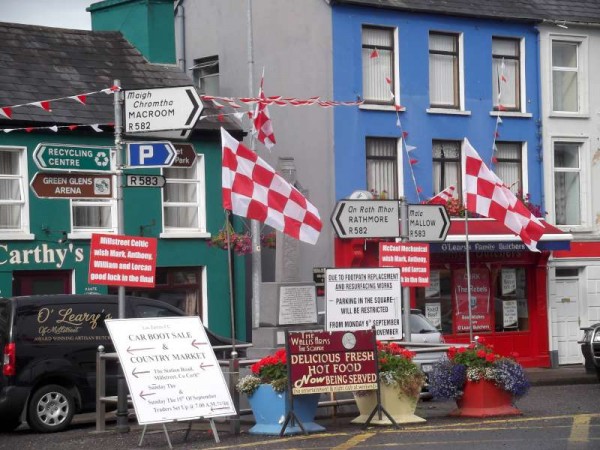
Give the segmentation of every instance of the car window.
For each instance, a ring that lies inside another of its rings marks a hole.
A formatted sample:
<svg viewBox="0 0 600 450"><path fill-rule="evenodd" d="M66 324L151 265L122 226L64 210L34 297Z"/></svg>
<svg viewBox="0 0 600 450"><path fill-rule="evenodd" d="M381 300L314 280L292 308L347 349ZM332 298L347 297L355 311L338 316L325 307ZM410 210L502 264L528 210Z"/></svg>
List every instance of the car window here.
<svg viewBox="0 0 600 450"><path fill-rule="evenodd" d="M181 315L176 312L171 310L160 306L144 304L134 306L135 317L138 318L166 317L176 317Z"/></svg>
<svg viewBox="0 0 600 450"><path fill-rule="evenodd" d="M424 333L439 332L423 315L419 314L411 313L410 316L410 323L411 333Z"/></svg>

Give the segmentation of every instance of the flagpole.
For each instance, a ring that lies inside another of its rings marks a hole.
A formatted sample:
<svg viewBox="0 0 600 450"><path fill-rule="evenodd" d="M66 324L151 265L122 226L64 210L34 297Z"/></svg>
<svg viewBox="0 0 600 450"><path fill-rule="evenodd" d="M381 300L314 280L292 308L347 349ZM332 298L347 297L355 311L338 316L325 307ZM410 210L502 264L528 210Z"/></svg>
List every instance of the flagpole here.
<svg viewBox="0 0 600 450"><path fill-rule="evenodd" d="M230 304L230 308L231 330L232 347L231 358L234 359L238 356L236 349L235 340L235 314L234 301L232 267L231 235L230 218L230 211L226 209L225 211L226 217L226 227L225 225L226 232L227 246L228 274L229 284Z"/></svg>
<svg viewBox="0 0 600 450"><path fill-rule="evenodd" d="M468 227L468 212L469 211L465 210L465 233L466 255L466 261L467 283L467 294L469 322L469 343L473 342L473 331L472 316L471 293L471 284L470 261L469 236Z"/></svg>

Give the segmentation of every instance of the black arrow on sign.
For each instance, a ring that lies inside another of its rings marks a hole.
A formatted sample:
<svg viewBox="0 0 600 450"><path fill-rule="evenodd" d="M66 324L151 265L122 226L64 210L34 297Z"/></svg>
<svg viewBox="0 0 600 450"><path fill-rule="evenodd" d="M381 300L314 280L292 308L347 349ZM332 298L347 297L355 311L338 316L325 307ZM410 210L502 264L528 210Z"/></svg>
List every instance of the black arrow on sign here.
<svg viewBox="0 0 600 450"><path fill-rule="evenodd" d="M143 393L143 391L141 391L139 395L142 399L146 400L145 396L146 397L147 396L155 395L155 393Z"/></svg>
<svg viewBox="0 0 600 450"><path fill-rule="evenodd" d="M341 223L340 218L341 215L345 206L345 203L341 203L339 211L335 218L338 225L344 236L346 233Z"/></svg>
<svg viewBox="0 0 600 450"><path fill-rule="evenodd" d="M445 216L446 216L442 210L442 209L446 209L442 206L437 210L439 211L443 221L444 225L441 230L440 233L439 237L440 239L443 237L444 233L449 226L449 219L447 220Z"/></svg>
<svg viewBox="0 0 600 450"><path fill-rule="evenodd" d="M186 89L186 91L191 101L194 106L192 111L185 124L186 126L190 124L195 114L199 107L199 105L197 102L190 89Z"/></svg>
<svg viewBox="0 0 600 450"><path fill-rule="evenodd" d="M139 374L150 373L150 371L136 371L136 368L134 368L132 372L132 375L136 377L136 378L140 378L137 375Z"/></svg>

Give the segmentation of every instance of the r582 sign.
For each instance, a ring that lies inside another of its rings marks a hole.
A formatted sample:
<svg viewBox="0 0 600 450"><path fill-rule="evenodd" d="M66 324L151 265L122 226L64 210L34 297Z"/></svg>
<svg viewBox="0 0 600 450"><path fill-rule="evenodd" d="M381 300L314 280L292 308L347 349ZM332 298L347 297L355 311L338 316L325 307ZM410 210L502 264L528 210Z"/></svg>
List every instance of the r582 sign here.
<svg viewBox="0 0 600 450"><path fill-rule="evenodd" d="M164 186L166 181L164 176L160 175L143 175L137 174L133 175L126 175L126 187L157 187L161 188Z"/></svg>

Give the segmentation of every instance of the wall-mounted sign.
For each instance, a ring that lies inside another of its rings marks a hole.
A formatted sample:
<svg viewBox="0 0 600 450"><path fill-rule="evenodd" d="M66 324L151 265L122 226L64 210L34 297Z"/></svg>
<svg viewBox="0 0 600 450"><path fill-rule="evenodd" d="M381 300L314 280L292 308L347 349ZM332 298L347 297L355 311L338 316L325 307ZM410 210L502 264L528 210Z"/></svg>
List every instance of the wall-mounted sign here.
<svg viewBox="0 0 600 450"><path fill-rule="evenodd" d="M401 270L401 278L402 286L409 287L424 287L429 285L430 266L429 249L429 244L423 243L419 243L399 242L395 243L387 242L379 242L379 267L399 267Z"/></svg>
<svg viewBox="0 0 600 450"><path fill-rule="evenodd" d="M279 289L279 312L278 325L307 324L312 324L317 323L317 312L315 287L312 283L305 285L282 285Z"/></svg>

